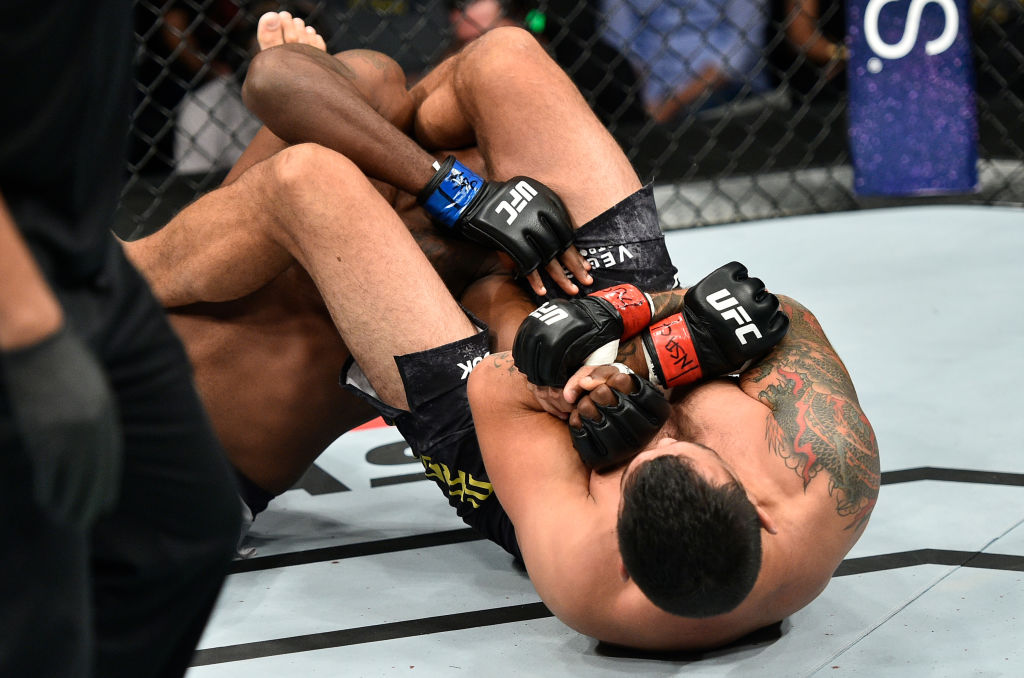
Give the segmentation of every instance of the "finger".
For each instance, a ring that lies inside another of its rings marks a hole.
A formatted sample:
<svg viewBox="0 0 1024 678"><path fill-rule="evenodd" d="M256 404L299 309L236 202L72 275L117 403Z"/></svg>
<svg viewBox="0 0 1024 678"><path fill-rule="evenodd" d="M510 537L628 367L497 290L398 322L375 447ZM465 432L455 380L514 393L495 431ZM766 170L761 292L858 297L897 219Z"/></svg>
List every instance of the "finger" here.
<svg viewBox="0 0 1024 678"><path fill-rule="evenodd" d="M558 259L552 259L545 267L554 282L563 290L568 294L574 296L579 293L579 288L567 275L562 265Z"/></svg>
<svg viewBox="0 0 1024 678"><path fill-rule="evenodd" d="M585 365L578 370L568 381L563 390L563 396L567 402L574 403L583 395L603 384L612 376L620 373L617 367L613 365Z"/></svg>
<svg viewBox="0 0 1024 678"><path fill-rule="evenodd" d="M618 402L618 394L605 383L597 387L590 392L590 400L597 405L605 407L614 407Z"/></svg>
<svg viewBox="0 0 1024 678"><path fill-rule="evenodd" d="M563 266L582 284L586 286L592 285L594 281L593 278L589 272L591 268L589 263L579 252L575 245L571 245L567 250L561 254L559 258Z"/></svg>
<svg viewBox="0 0 1024 678"><path fill-rule="evenodd" d="M591 373L604 366L592 365L585 365L576 371L568 380L562 391L563 398L569 403L575 403L577 399L587 392L589 389L582 386L583 380L588 378Z"/></svg>
<svg viewBox="0 0 1024 678"><path fill-rule="evenodd" d="M526 275L526 279L534 293L540 296L546 296L547 291L545 286L538 271L535 270Z"/></svg>
<svg viewBox="0 0 1024 678"><path fill-rule="evenodd" d="M636 388L632 375L619 372L610 376L606 381L607 386L616 391L626 394L633 393Z"/></svg>
<svg viewBox="0 0 1024 678"><path fill-rule="evenodd" d="M590 397L585 397L580 400L576 410L579 416L599 423L603 418L603 415Z"/></svg>

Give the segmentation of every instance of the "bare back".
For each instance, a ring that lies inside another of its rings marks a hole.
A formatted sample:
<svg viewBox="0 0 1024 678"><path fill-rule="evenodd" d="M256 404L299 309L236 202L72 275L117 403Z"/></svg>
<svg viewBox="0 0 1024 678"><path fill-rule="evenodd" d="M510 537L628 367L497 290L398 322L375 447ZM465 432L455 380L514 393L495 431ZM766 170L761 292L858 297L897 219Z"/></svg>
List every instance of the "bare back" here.
<svg viewBox="0 0 1024 678"><path fill-rule="evenodd" d="M349 353L308 275L295 265L256 292L234 301L196 304L168 309L168 316L186 346L204 404L233 464L256 484L276 494L289 489L322 451L341 434L377 416L372 407L340 388L337 380Z"/></svg>

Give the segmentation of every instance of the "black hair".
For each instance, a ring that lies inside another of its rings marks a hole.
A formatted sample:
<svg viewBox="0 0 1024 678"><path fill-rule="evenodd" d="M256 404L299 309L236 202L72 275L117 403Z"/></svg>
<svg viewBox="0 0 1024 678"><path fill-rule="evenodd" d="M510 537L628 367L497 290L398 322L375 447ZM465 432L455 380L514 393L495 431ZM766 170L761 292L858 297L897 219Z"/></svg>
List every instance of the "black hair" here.
<svg viewBox="0 0 1024 678"><path fill-rule="evenodd" d="M674 455L662 455L644 462L633 471L623 490L623 505L618 521L619 548L626 570L644 594L661 609L680 616L702 618L726 613L738 606L753 588L761 566L761 540L760 523L756 510L737 480L716 487L696 471L688 460Z"/></svg>

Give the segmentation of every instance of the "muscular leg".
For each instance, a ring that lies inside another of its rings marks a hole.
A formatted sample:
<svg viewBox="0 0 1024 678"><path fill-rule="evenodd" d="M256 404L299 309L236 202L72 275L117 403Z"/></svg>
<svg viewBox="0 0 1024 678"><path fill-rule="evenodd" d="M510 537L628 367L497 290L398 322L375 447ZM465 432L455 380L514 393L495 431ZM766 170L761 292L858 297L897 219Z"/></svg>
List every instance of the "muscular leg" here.
<svg viewBox="0 0 1024 678"><path fill-rule="evenodd" d="M291 487L329 443L345 432L377 415L364 401L339 388L336 377L349 354L313 282L281 241L285 225L300 220L305 208L290 201L296 196L277 183L279 158L256 165L288 146L264 128L244 155L223 186L192 204L161 230L143 240L124 244L128 255L149 280L186 345L204 403L235 467L252 482L275 496ZM399 194L395 204L422 249L457 294L494 260L473 245L443 240L408 195ZM337 57L352 70L355 85L374 94L373 105L399 125L412 109L403 82L393 77L398 67L377 69L382 62L371 53L353 50ZM345 194L331 190L323 196L303 194L328 209ZM377 185L392 200L396 199L394 188Z"/></svg>
<svg viewBox="0 0 1024 678"><path fill-rule="evenodd" d="M399 130L410 130L414 108L412 99L406 88L405 75L398 63L383 54L368 50L349 50L334 55L334 64L327 54L323 39L313 28L286 12L268 12L260 18L257 33L261 54L270 51L270 56L261 58L250 87L251 103L261 104L263 96L271 97L271 103L290 102L291 93L281 89L294 87L312 77L316 77L316 69L309 75L303 75L313 63L333 78L341 78L344 82L337 84L345 92L356 91L371 110ZM224 184L229 184L255 163L286 147L289 143L264 126L259 132L225 179ZM278 130L293 143L309 141L324 142L320 139L306 138L284 126ZM294 104L273 109L281 115L294 108ZM300 49L294 56L287 50ZM265 60L271 65L264 67Z"/></svg>
<svg viewBox="0 0 1024 678"><path fill-rule="evenodd" d="M127 251L151 280L164 304L227 301L247 296L281 274L295 261L312 277L347 345L358 358L366 374L376 382L384 401L404 407L404 392L391 356L453 341L472 328L400 218L355 165L336 153L311 144L290 147L252 168L237 181L201 199L204 210L187 210L171 225L144 240L126 244ZM369 328L379 328L381 316L416 319L427 307L446 318L428 338L412 338L399 331L391 343L382 342ZM208 215L228 215L235 208L243 211L234 218L245 227L223 228ZM412 245L418 257L406 267L395 260L393 253ZM371 288L363 279L389 277L379 288ZM166 260L164 252L183 252L175 261ZM382 358L374 349L382 344L388 348ZM392 299L391 306L381 306L381 298Z"/></svg>
<svg viewBox="0 0 1024 678"><path fill-rule="evenodd" d="M290 148L299 156L279 166L280 183L296 203L308 206L298 222L302 225L289 231L288 248L317 284L344 340L385 402L406 410L408 405L393 356L421 351L471 335L474 329L391 206L380 197L357 167L344 157L317 146L307 145ZM336 178L344 174L344 201L333 209L324 209L322 197L340 191Z"/></svg>
<svg viewBox="0 0 1024 678"><path fill-rule="evenodd" d="M405 90L405 77L400 67L388 57L371 51L357 51L344 60L335 59L307 45L286 44L262 52L252 61L243 89L245 104L279 137L291 143L316 143L358 160L368 176L388 183L414 195L433 177L433 158L404 133L411 127L412 101ZM362 82L381 82L396 93L389 103L381 103L377 86L363 87ZM372 74L374 79L357 78L360 73Z"/></svg>
<svg viewBox="0 0 1024 678"><path fill-rule="evenodd" d="M425 144L438 147L473 134L486 161L491 178L502 179L518 174L531 175L554 189L565 203L576 225L580 226L640 188L642 184L621 149L586 104L576 87L529 33L519 28L503 27L488 32L440 66L411 91L418 105L415 126L416 137Z"/></svg>

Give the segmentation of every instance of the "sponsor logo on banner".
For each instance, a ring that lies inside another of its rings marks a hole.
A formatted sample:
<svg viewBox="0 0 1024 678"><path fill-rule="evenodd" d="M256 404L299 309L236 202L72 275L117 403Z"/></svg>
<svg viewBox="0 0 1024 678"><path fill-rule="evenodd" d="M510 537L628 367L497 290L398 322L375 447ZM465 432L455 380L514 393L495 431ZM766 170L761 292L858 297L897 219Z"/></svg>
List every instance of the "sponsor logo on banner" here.
<svg viewBox="0 0 1024 678"><path fill-rule="evenodd" d="M854 190L867 195L915 195L970 192L977 188L977 122L966 0L851 0L847 1L849 109L849 140L854 169Z"/></svg>

